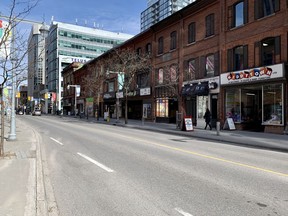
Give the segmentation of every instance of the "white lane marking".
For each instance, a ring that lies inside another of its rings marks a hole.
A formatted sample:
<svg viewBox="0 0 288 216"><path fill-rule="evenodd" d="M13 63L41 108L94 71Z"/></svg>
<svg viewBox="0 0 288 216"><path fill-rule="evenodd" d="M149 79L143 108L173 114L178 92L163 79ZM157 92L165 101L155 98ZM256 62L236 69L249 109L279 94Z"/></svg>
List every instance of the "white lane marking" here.
<svg viewBox="0 0 288 216"><path fill-rule="evenodd" d="M82 157L98 166L99 167L103 169L108 172L113 172L115 171L98 162L87 156L83 154L78 152L77 154Z"/></svg>
<svg viewBox="0 0 288 216"><path fill-rule="evenodd" d="M51 137L50 138L50 139L63 146L64 144L57 140Z"/></svg>
<svg viewBox="0 0 288 216"><path fill-rule="evenodd" d="M188 213L184 211L180 208L176 208L173 210L177 210L176 211L184 216L193 216L193 215Z"/></svg>

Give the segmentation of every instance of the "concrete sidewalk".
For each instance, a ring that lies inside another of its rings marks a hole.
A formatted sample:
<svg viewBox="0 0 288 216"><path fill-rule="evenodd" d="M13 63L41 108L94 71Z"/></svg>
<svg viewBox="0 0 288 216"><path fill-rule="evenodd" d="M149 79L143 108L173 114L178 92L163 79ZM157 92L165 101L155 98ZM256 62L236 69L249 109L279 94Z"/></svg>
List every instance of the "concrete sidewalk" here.
<svg viewBox="0 0 288 216"><path fill-rule="evenodd" d="M1 216L47 216L47 210L44 188L42 164L41 160L39 142L37 135L32 128L30 128L24 123L16 118L16 140L10 141L6 140L10 131L10 123L5 119L5 128L4 157L0 157L0 213Z"/></svg>

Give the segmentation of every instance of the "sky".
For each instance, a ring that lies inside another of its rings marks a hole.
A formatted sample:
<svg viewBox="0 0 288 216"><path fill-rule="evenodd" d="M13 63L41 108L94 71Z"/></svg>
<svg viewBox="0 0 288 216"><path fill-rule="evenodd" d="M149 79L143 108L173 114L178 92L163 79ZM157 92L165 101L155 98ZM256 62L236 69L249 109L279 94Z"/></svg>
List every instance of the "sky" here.
<svg viewBox="0 0 288 216"><path fill-rule="evenodd" d="M57 21L72 24L76 24L76 19L78 25L90 27L94 27L95 26L104 30L116 32L121 32L134 35L140 33L140 18L141 12L147 8L147 0L82 0L78 1L70 0L40 0L36 7L28 15L25 19L36 21L45 22L46 24L50 23L52 17L54 17L54 21ZM12 0L0 0L0 12L5 15ZM17 10L21 10L21 6L17 6ZM20 2L23 0L15 0Z"/></svg>

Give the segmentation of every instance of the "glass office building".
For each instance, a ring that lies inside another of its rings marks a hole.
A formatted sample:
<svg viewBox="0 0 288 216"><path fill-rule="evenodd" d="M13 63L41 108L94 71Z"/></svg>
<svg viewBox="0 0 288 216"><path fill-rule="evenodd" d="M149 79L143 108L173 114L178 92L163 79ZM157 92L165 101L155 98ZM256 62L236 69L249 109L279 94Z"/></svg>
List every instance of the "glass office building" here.
<svg viewBox="0 0 288 216"><path fill-rule="evenodd" d="M46 82L48 91L56 93L56 99L53 105L53 110L62 110L62 94L63 90L61 73L64 68L73 62L79 62L83 63L99 56L103 53L129 39L134 36L128 34L106 31L101 29L85 27L53 21L50 25L48 38L46 38L46 51L47 55L46 60Z"/></svg>
<svg viewBox="0 0 288 216"><path fill-rule="evenodd" d="M144 10L141 14L141 31L143 31L147 29L151 26L164 19L179 10L180 10L185 7L189 4L195 1L196 0L148 0L147 5L148 6L146 10Z"/></svg>

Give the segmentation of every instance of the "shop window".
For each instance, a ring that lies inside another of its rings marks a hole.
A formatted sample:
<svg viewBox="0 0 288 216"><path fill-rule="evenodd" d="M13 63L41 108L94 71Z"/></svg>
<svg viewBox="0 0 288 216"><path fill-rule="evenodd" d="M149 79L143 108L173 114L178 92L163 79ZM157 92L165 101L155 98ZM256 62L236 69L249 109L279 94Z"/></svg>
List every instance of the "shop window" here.
<svg viewBox="0 0 288 216"><path fill-rule="evenodd" d="M206 56L206 64L205 77L213 77L214 75L214 63L215 65L214 58L214 54Z"/></svg>
<svg viewBox="0 0 288 216"><path fill-rule="evenodd" d="M263 116L264 124L277 124L275 125L283 124L283 93L282 95L283 89L283 85L275 84L273 85L265 85L263 88Z"/></svg>
<svg viewBox="0 0 288 216"><path fill-rule="evenodd" d="M164 41L163 37L160 37L158 40L158 54L162 54L163 52L164 45Z"/></svg>
<svg viewBox="0 0 288 216"><path fill-rule="evenodd" d="M214 14L211 14L207 16L206 19L206 37L208 37L214 35Z"/></svg>
<svg viewBox="0 0 288 216"><path fill-rule="evenodd" d="M167 99L157 99L156 102L156 117L166 117L170 116L168 114L168 110L169 100Z"/></svg>
<svg viewBox="0 0 288 216"><path fill-rule="evenodd" d="M267 38L261 41L261 64L264 65L271 65L276 63L276 55L279 54L280 54L280 37L273 37L271 38Z"/></svg>
<svg viewBox="0 0 288 216"><path fill-rule="evenodd" d="M177 33L178 32L174 31L170 34L170 50L172 50L176 49L177 45Z"/></svg>
<svg viewBox="0 0 288 216"><path fill-rule="evenodd" d="M196 26L195 22L193 22L189 24L188 27L188 44L190 44L196 41Z"/></svg>
<svg viewBox="0 0 288 216"><path fill-rule="evenodd" d="M230 90L226 92L226 104L225 108L226 112L226 116L227 118L231 118L235 121L233 122L241 122L240 101L240 89L230 89Z"/></svg>
<svg viewBox="0 0 288 216"><path fill-rule="evenodd" d="M280 10L280 0L256 0L255 3L255 19L259 19L264 17L267 16L271 15Z"/></svg>

